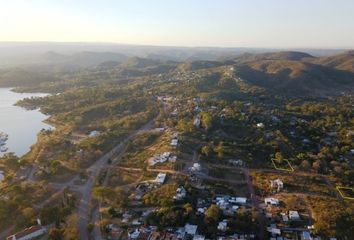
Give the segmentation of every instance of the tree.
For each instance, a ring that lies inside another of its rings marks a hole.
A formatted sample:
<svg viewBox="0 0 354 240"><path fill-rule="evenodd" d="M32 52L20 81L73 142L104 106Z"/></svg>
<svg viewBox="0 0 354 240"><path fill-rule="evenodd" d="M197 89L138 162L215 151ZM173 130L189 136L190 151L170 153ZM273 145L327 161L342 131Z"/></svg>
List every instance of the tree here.
<svg viewBox="0 0 354 240"><path fill-rule="evenodd" d="M188 133L193 131L194 127L193 122L189 121L186 120L186 119L182 119L178 121L177 125L177 129L182 132Z"/></svg>
<svg viewBox="0 0 354 240"><path fill-rule="evenodd" d="M201 153L206 156L209 156L212 151L213 150L209 147L211 146L206 145L201 148Z"/></svg>
<svg viewBox="0 0 354 240"><path fill-rule="evenodd" d="M212 126L212 117L210 113L204 112L201 115L201 124L207 132L208 131L209 131Z"/></svg>
<svg viewBox="0 0 354 240"><path fill-rule="evenodd" d="M128 195L126 193L123 188L119 187L118 186L115 190L116 194L115 201L115 206L119 208L126 208L129 202L128 203L129 198L128 200Z"/></svg>
<svg viewBox="0 0 354 240"><path fill-rule="evenodd" d="M115 191L111 188L109 187L105 187L101 186L99 187L95 187L93 190L93 195L94 197L99 199L103 201L112 201L117 196Z"/></svg>
<svg viewBox="0 0 354 240"><path fill-rule="evenodd" d="M276 152L275 155L275 160L279 163L281 163L284 159L284 158L281 152Z"/></svg>
<svg viewBox="0 0 354 240"><path fill-rule="evenodd" d="M208 222L212 221L216 223L219 219L221 217L222 213L221 209L217 206L217 205L213 204L206 210L205 215L205 220Z"/></svg>
<svg viewBox="0 0 354 240"><path fill-rule="evenodd" d="M0 163L3 163L6 167L7 168L13 170L17 170L20 165L19 163L19 159L15 154L11 152L12 153L8 153L4 154L4 156L0 158Z"/></svg>
<svg viewBox="0 0 354 240"><path fill-rule="evenodd" d="M225 143L221 142L214 148L214 150L217 154L219 158L222 158L224 156L225 150L224 144Z"/></svg>
<svg viewBox="0 0 354 240"><path fill-rule="evenodd" d="M303 160L301 164L301 168L306 169L304 170L309 170L311 166L309 162L310 161L304 160Z"/></svg>
<svg viewBox="0 0 354 240"><path fill-rule="evenodd" d="M312 166L318 173L321 169L322 165L321 160L315 160L317 161L313 162Z"/></svg>
<svg viewBox="0 0 354 240"><path fill-rule="evenodd" d="M90 223L89 222L87 226L87 230L90 234L92 232L94 228L94 224L91 222Z"/></svg>
<svg viewBox="0 0 354 240"><path fill-rule="evenodd" d="M49 239L52 240L62 240L63 238L63 230L58 228L51 228L49 232Z"/></svg>

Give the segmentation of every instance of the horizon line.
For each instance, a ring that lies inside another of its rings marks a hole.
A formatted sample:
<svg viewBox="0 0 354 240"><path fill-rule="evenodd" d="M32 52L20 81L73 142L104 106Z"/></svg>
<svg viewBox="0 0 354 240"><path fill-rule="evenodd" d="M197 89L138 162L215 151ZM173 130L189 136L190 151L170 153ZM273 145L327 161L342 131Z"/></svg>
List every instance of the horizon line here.
<svg viewBox="0 0 354 240"><path fill-rule="evenodd" d="M0 44L6 43L10 44L11 43L38 44L89 44L112 45L116 45L138 47L155 47L178 48L205 48L228 49L263 49L286 50L306 49L313 50L354 50L354 46L352 47L310 47L312 46L304 47L273 47L269 46L269 47L263 46L265 47L256 46L258 47L246 46L218 46L208 45L204 46L176 45L161 45L147 44L139 43L141 44L129 43L125 43L105 41L53 41L49 40L45 41L1 41L0 39Z"/></svg>

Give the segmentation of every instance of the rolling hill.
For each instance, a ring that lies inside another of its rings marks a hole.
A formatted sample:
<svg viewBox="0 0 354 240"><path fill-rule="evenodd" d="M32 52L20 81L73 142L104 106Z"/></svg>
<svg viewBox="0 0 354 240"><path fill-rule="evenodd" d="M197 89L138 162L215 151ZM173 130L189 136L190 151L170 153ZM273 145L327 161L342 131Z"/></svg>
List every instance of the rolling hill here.
<svg viewBox="0 0 354 240"><path fill-rule="evenodd" d="M250 83L255 85L264 87L270 90L278 91L280 90L287 93L307 93L323 91L333 91L347 89L354 89L354 74L350 72L329 67L301 61L281 60L259 60L235 65L235 71L238 76Z"/></svg>
<svg viewBox="0 0 354 240"><path fill-rule="evenodd" d="M324 57L316 59L313 61L311 62L318 64L334 68L341 70L350 71L354 73L354 51L349 51L333 56L328 57Z"/></svg>

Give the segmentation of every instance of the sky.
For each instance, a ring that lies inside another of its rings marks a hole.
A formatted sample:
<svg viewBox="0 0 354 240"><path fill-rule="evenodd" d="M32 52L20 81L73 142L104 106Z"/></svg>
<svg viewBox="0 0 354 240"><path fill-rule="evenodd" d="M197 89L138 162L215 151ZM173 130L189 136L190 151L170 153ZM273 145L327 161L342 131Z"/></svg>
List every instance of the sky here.
<svg viewBox="0 0 354 240"><path fill-rule="evenodd" d="M44 41L67 42L104 42L130 44L172 46L205 46L228 47L303 48L354 48L354 0L349 0L0 0L0 41Z"/></svg>

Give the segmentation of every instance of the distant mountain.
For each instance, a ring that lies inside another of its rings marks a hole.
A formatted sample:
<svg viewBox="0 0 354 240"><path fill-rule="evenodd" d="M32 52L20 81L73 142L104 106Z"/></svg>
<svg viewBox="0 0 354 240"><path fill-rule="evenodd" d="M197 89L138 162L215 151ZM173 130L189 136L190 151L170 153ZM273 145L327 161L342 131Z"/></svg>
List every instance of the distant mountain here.
<svg viewBox="0 0 354 240"><path fill-rule="evenodd" d="M133 57L129 58L123 62L122 61L121 67L128 68L145 68L151 66L157 65L162 63L162 61L160 60L151 59L138 57Z"/></svg>
<svg viewBox="0 0 354 240"><path fill-rule="evenodd" d="M42 55L42 58L38 61L49 64L54 64L82 66L94 66L100 64L104 62L111 61L121 62L126 60L127 56L119 53L107 52L92 52L87 51L83 52L76 53L69 55L59 54L55 52L48 52Z"/></svg>
<svg viewBox="0 0 354 240"><path fill-rule="evenodd" d="M243 79L252 84L264 87L270 90L281 91L288 93L309 93L319 91L327 91L345 89L354 89L354 74L350 72L340 70L325 66L323 66L306 62L286 60L260 60L238 64L235 65L235 72Z"/></svg>
<svg viewBox="0 0 354 240"><path fill-rule="evenodd" d="M256 54L252 54L246 53L234 59L237 62L258 61L261 60L285 60L300 61L306 59L314 59L315 57L307 53L291 51L282 51L280 52L275 52Z"/></svg>
<svg viewBox="0 0 354 240"><path fill-rule="evenodd" d="M350 71L354 73L354 50L350 51L348 51L334 56L318 58L311 62L318 64L334 68L341 70Z"/></svg>
<svg viewBox="0 0 354 240"><path fill-rule="evenodd" d="M215 61L186 61L186 62L179 64L178 69L186 71L193 70L204 69L218 67L224 65L224 63L223 62Z"/></svg>

